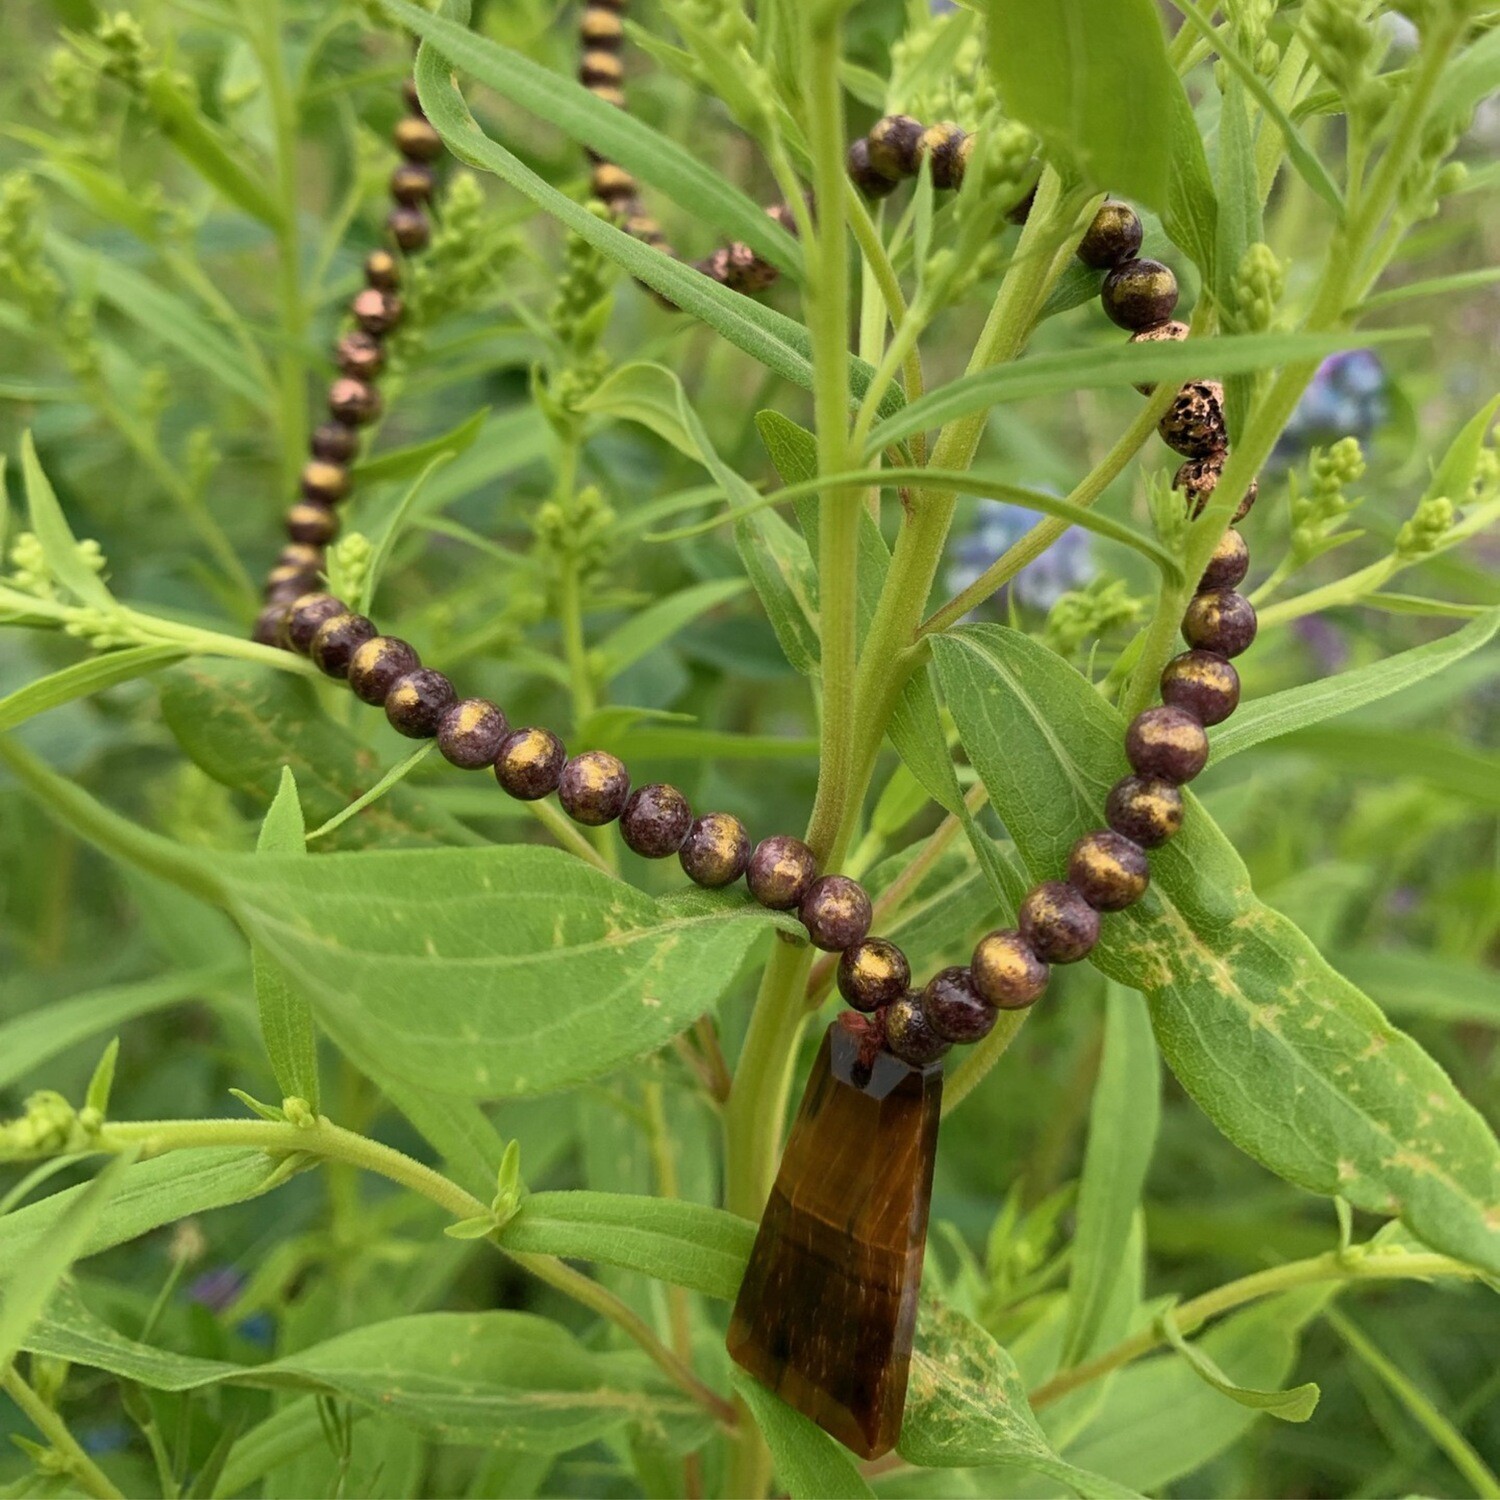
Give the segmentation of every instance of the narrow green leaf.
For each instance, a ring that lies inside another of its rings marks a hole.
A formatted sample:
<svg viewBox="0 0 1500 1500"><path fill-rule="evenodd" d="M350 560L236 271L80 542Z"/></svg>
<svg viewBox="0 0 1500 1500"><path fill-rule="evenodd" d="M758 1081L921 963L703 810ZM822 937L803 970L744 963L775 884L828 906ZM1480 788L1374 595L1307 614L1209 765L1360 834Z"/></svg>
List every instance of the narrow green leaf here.
<svg viewBox="0 0 1500 1500"><path fill-rule="evenodd" d="M1500 406L1500 396L1496 396L1467 422L1445 452L1425 493L1423 498L1447 497L1457 505L1468 499L1481 454Z"/></svg>
<svg viewBox="0 0 1500 1500"><path fill-rule="evenodd" d="M721 1210L689 1202L623 1194L575 1191L531 1193L498 1237L502 1246L517 1253L550 1254L628 1270L730 1302L738 1291L755 1233L755 1225Z"/></svg>
<svg viewBox="0 0 1500 1500"><path fill-rule="evenodd" d="M237 206L273 229L284 229L282 209L266 185L270 177L261 164L244 161L238 144L203 114L190 90L175 72L164 68L153 71L144 83L150 112L168 139L204 179Z"/></svg>
<svg viewBox="0 0 1500 1500"><path fill-rule="evenodd" d="M405 779L435 748L435 741L428 741L411 752L393 765L369 788L351 803L306 836L309 841L327 836L377 801Z"/></svg>
<svg viewBox="0 0 1500 1500"><path fill-rule="evenodd" d="M44 1241L35 1246L32 1255L9 1270L0 1293L0 1370L9 1368L69 1267L84 1251L131 1164L128 1157L116 1157L88 1182L55 1218Z"/></svg>
<svg viewBox="0 0 1500 1500"><path fill-rule="evenodd" d="M455 450L450 449L438 453L431 458L412 481L383 528L374 548L354 606L362 614L368 610L396 542L399 538L428 482L434 474L451 461Z"/></svg>
<svg viewBox="0 0 1500 1500"><path fill-rule="evenodd" d="M734 1386L748 1406L771 1452L778 1480L792 1500L873 1500L873 1492L861 1477L847 1449L744 1372L736 1368L731 1372Z"/></svg>
<svg viewBox="0 0 1500 1500"><path fill-rule="evenodd" d="M906 1407L898 1450L910 1463L931 1468L1019 1467L1055 1480L1086 1500L1125 1500L1136 1492L1100 1474L1088 1472L1058 1455L1036 1422L1014 1363L1007 1351L972 1321L952 1309L925 1301L919 1309L917 1344L912 1360Z"/></svg>
<svg viewBox="0 0 1500 1500"><path fill-rule="evenodd" d="M248 371L244 357L233 341L189 303L116 257L108 256L54 232L47 239L48 250L60 262L74 286L89 285L103 299L152 338L197 366L231 392L268 414L272 404L271 392Z"/></svg>
<svg viewBox="0 0 1500 1500"><path fill-rule="evenodd" d="M1242 258L1249 245L1262 239L1258 173L1244 87L1239 77L1231 72L1226 81L1221 100L1218 146L1217 223L1214 293L1223 326L1235 328L1237 315L1235 285ZM1249 409L1253 388L1253 376L1241 374L1226 378L1226 415L1231 443L1237 439Z"/></svg>
<svg viewBox="0 0 1500 1500"><path fill-rule="evenodd" d="M1252 62L1215 29L1209 16L1192 0L1169 0L1209 42L1214 50L1279 130L1291 161L1303 180L1334 212L1337 222L1342 222L1344 215L1343 197L1321 161L1256 71Z"/></svg>
<svg viewBox="0 0 1500 1500"><path fill-rule="evenodd" d="M1305 685L1250 700L1212 736L1212 762L1217 763L1252 746L1322 722L1397 693L1432 676L1488 644L1500 629L1500 608L1494 608L1447 636L1362 667L1348 670Z"/></svg>
<svg viewBox="0 0 1500 1500"><path fill-rule="evenodd" d="M1192 1370L1212 1388L1239 1404L1289 1422L1298 1423L1307 1421L1316 1409L1321 1393L1316 1383L1308 1382L1286 1390L1267 1390L1238 1384L1202 1349L1187 1342L1175 1325L1169 1309L1160 1315L1159 1322L1168 1343L1185 1359Z"/></svg>
<svg viewBox="0 0 1500 1500"><path fill-rule="evenodd" d="M710 580L690 586L658 600L626 621L597 643L596 649L601 663L601 679L607 682L704 615L745 593L746 580L731 578Z"/></svg>
<svg viewBox="0 0 1500 1500"><path fill-rule="evenodd" d="M255 992L262 1035L282 1097L304 1098L316 1114L320 1097L316 1028L310 1006L286 973L281 970L259 944L251 942L251 950ZM305 827L296 782L290 767L283 767L279 788L263 820L257 842L257 853L294 855L306 853Z"/></svg>
<svg viewBox="0 0 1500 1500"><path fill-rule="evenodd" d="M1401 1220L1427 1243L1474 1264L1500 1270L1500 1229L1493 1217L1500 1176L1500 1145L1441 1069L1413 1040L1388 1024L1370 1000L1332 970L1294 924L1256 899L1239 856L1192 798L1182 834L1152 855L1152 886L1136 907L1106 918L1092 961L1110 977L1146 993L1158 1041L1173 1071L1215 1124L1240 1148L1292 1183ZM1108 789L1124 771L1123 722L1083 677L1033 640L997 626L974 626L933 642L939 673L960 737L1033 878L1056 878L1076 837L1099 826ZM1267 1099L1296 1100L1291 1110L1267 1110Z"/></svg>
<svg viewBox="0 0 1500 1500"><path fill-rule="evenodd" d="M147 674L165 665L182 660L187 653L177 646L153 646L130 647L87 658L30 683L0 699L0 732L10 730L36 715L115 685Z"/></svg>
<svg viewBox="0 0 1500 1500"><path fill-rule="evenodd" d="M749 297L728 290L699 272L638 241L551 187L477 127L439 54L425 46L418 59L417 76L424 109L454 155L467 164L498 175L641 282L669 300L682 311L702 321L774 372L807 390L812 388L811 340L806 328ZM849 362L851 407L858 404L874 372L867 363L852 357ZM900 391L893 387L881 401L882 413L894 412L902 405Z"/></svg>
<svg viewBox="0 0 1500 1500"><path fill-rule="evenodd" d="M106 1117L110 1097L112 1092L120 1045L119 1038L115 1037L109 1043L92 1076L85 1095L85 1108L95 1111L101 1117Z"/></svg>
<svg viewBox="0 0 1500 1500"><path fill-rule="evenodd" d="M1058 159L1071 161L1093 186L1131 196L1159 210L1167 199L1172 95L1182 88L1167 58L1160 16L1148 0L1063 0L1041 7L1012 0L989 0L990 69L1008 113L1035 131Z"/></svg>
<svg viewBox="0 0 1500 1500"><path fill-rule="evenodd" d="M1171 92L1170 147L1167 200L1161 212L1162 225L1169 239L1188 254L1207 285L1214 285L1218 205L1200 131L1190 102L1180 84Z"/></svg>
<svg viewBox="0 0 1500 1500"><path fill-rule="evenodd" d="M1386 289L1367 298L1357 309L1359 315L1369 314L1412 300L1430 297L1443 298L1474 289L1490 285L1500 279L1500 267L1489 267L1481 269L1425 279Z"/></svg>
<svg viewBox="0 0 1500 1500"><path fill-rule="evenodd" d="M523 1312L433 1313L371 1323L269 1363L247 1366L171 1353L126 1338L91 1314L74 1294L58 1296L26 1344L34 1352L101 1369L156 1390L182 1392L232 1385L277 1390L318 1392L346 1400L450 1443L505 1446L528 1452L559 1453L605 1437L629 1423L640 1423L676 1452L696 1447L708 1429L707 1417L636 1352L600 1352L587 1349L557 1323Z"/></svg>
<svg viewBox="0 0 1500 1500"><path fill-rule="evenodd" d="M237 982L244 972L238 961L210 967L186 970L144 982L108 987L53 1002L0 1024L0 1088L6 1088L34 1073L40 1066L69 1048L138 1017L201 997Z"/></svg>
<svg viewBox="0 0 1500 1500"><path fill-rule="evenodd" d="M1040 355L966 375L928 393L874 427L865 455L871 459L900 439L1000 403L1079 389L1201 378L1210 373L1216 378L1322 357L1340 350L1424 337L1422 330L1387 331L1334 334L1273 333L1236 335L1171 344L1157 343L1124 344Z"/></svg>
<svg viewBox="0 0 1500 1500"><path fill-rule="evenodd" d="M554 74L522 54L403 0L380 0L387 12L447 58L453 67L467 73L555 129L615 162L655 188L699 220L748 244L781 270L799 279L803 273L803 254L795 239L719 171L626 111L600 100L573 79Z"/></svg>
<svg viewBox="0 0 1500 1500"><path fill-rule="evenodd" d="M1386 730L1373 725L1314 725L1280 737L1270 746L1274 752L1309 755L1327 762L1342 777L1414 778L1439 790L1467 800L1484 809L1500 810L1500 778L1496 777L1494 753L1454 742L1452 736L1408 730Z"/></svg>
<svg viewBox="0 0 1500 1500"><path fill-rule="evenodd" d="M1131 1330L1106 1326L1106 1314L1144 1188L1160 1116L1160 1067L1148 1011L1140 996L1113 983L1107 989L1103 1053L1090 1112L1089 1131L1077 1201L1066 1321L1060 1363L1064 1368L1081 1362Z"/></svg>
<svg viewBox="0 0 1500 1500"><path fill-rule="evenodd" d="M1475 41L1444 69L1436 89L1431 114L1437 122L1458 129L1465 128L1476 106L1500 89L1500 34L1491 29L1480 34Z"/></svg>
<svg viewBox="0 0 1500 1500"><path fill-rule="evenodd" d="M1475 963L1412 950L1383 947L1345 951L1335 955L1335 967L1367 991L1388 1013L1418 1019L1500 1026L1500 975Z"/></svg>
<svg viewBox="0 0 1500 1500"><path fill-rule="evenodd" d="M805 540L773 510L758 510L734 523L735 545L789 664L802 675L813 675L820 659L819 612L816 573Z"/></svg>
<svg viewBox="0 0 1500 1500"><path fill-rule="evenodd" d="M87 1257L127 1242L177 1220L256 1197L264 1189L273 1161L263 1152L239 1149L191 1148L130 1164L72 1259ZM55 1194L0 1218L0 1279L7 1280L36 1257L60 1232L60 1225L93 1185L87 1183Z"/></svg>
<svg viewBox="0 0 1500 1500"><path fill-rule="evenodd" d="M444 455L455 457L472 447L490 418L490 407L481 408L448 432L415 444L371 456L355 466L353 476L355 486L362 491L373 484L402 481L416 477L429 467L433 460Z"/></svg>
<svg viewBox="0 0 1500 1500"><path fill-rule="evenodd" d="M30 528L40 542L47 565L56 579L82 603L112 614L117 607L106 586L80 554L79 545L66 519L51 485L39 462L32 436L28 430L22 438L22 469Z"/></svg>

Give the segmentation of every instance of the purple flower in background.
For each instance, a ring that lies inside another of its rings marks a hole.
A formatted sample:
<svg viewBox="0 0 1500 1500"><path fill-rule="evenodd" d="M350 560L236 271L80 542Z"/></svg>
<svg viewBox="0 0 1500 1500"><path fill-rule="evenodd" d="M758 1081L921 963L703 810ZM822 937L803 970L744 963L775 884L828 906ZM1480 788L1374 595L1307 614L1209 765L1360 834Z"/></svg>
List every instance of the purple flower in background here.
<svg viewBox="0 0 1500 1500"><path fill-rule="evenodd" d="M1038 521L1037 514L1004 502L982 501L974 526L956 542L946 575L948 588L955 593L970 585L1002 554ZM1069 527L1045 554L1028 564L1007 586L1019 605L1048 610L1061 595L1086 583L1094 572L1088 533L1079 527Z"/></svg>
<svg viewBox="0 0 1500 1500"><path fill-rule="evenodd" d="M1294 631L1316 660L1323 675L1331 675L1343 669L1349 656L1348 646L1341 632L1325 618L1314 615L1302 616L1294 622Z"/></svg>
<svg viewBox="0 0 1500 1500"><path fill-rule="evenodd" d="M221 1266L205 1272L192 1282L187 1291L188 1299L201 1305L216 1313L222 1313L237 1300L245 1286L245 1277L231 1266Z"/></svg>
<svg viewBox="0 0 1500 1500"><path fill-rule="evenodd" d="M1389 410L1387 374L1376 353L1366 349L1341 352L1324 360L1302 397L1277 446L1276 456L1288 462L1314 445L1326 445L1346 436L1365 438L1385 421Z"/></svg>

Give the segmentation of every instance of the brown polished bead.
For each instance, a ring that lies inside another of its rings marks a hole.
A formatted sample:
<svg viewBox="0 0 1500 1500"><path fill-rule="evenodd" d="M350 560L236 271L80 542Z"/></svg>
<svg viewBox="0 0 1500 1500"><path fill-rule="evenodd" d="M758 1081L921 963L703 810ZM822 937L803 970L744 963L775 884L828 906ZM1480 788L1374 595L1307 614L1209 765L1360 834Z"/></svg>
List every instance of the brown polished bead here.
<svg viewBox="0 0 1500 1500"><path fill-rule="evenodd" d="M359 292L351 301L350 312L361 329L368 334L378 336L383 335L393 329L401 319L404 310L401 298L396 294L368 286Z"/></svg>
<svg viewBox="0 0 1500 1500"><path fill-rule="evenodd" d="M442 151L442 141L436 130L424 118L413 116L398 121L393 132L393 140L397 150L404 156L413 161L428 162L436 158Z"/></svg>
<svg viewBox="0 0 1500 1500"><path fill-rule="evenodd" d="M300 478L302 493L307 499L325 504L335 504L348 494L350 483L349 472L344 466L320 460L312 460L303 467Z"/></svg>
<svg viewBox="0 0 1500 1500"><path fill-rule="evenodd" d="M1214 381L1193 381L1182 385L1158 425L1159 435L1168 446L1190 458L1207 459L1222 455L1227 438L1224 416L1222 384Z"/></svg>
<svg viewBox="0 0 1500 1500"><path fill-rule="evenodd" d="M347 676L352 692L363 702L376 706L383 705L392 686L397 680L421 666L416 650L399 638L378 635L360 645L351 658Z"/></svg>
<svg viewBox="0 0 1500 1500"><path fill-rule="evenodd" d="M310 544L290 543L282 548L277 557L277 565L283 567L296 567L306 571L315 572L323 567L324 557L321 549Z"/></svg>
<svg viewBox="0 0 1500 1500"><path fill-rule="evenodd" d="M396 292L400 285L400 266L395 256L387 249L377 249L370 252L365 261L365 278L370 287L385 292Z"/></svg>
<svg viewBox="0 0 1500 1500"><path fill-rule="evenodd" d="M309 655L326 675L338 679L346 677L351 659L358 647L376 636L376 628L367 617L348 612L326 619L313 635L309 648Z"/></svg>
<svg viewBox="0 0 1500 1500"><path fill-rule="evenodd" d="M1157 847L1175 835L1181 828L1185 811L1182 796L1176 783L1159 777L1130 775L1117 782L1109 794L1106 806L1106 820L1110 827L1144 848Z"/></svg>
<svg viewBox="0 0 1500 1500"><path fill-rule="evenodd" d="M1250 557L1248 544L1238 530L1230 528L1222 534L1198 583L1198 591L1232 588L1242 582L1248 571Z"/></svg>
<svg viewBox="0 0 1500 1500"><path fill-rule="evenodd" d="M315 457L334 463L346 463L357 454L359 442L358 432L352 427L340 422L327 422L316 427L311 437L310 450Z"/></svg>
<svg viewBox="0 0 1500 1500"><path fill-rule="evenodd" d="M1186 710L1207 727L1225 721L1234 711L1240 699L1240 683L1237 671L1224 656L1209 651L1191 650L1172 659L1163 670L1160 686L1163 703Z"/></svg>
<svg viewBox="0 0 1500 1500"><path fill-rule="evenodd" d="M645 858L660 859L679 852L693 824L693 815L687 798L675 787L668 784L654 783L637 788L630 793L620 817L621 836L628 847Z"/></svg>
<svg viewBox="0 0 1500 1500"><path fill-rule="evenodd" d="M310 592L293 601L288 611L283 632L283 644L300 653L306 654L317 629L328 619L348 612L345 604L330 594L323 592Z"/></svg>
<svg viewBox="0 0 1500 1500"><path fill-rule="evenodd" d="M1093 269L1109 269L1136 258L1143 239L1143 226L1135 211L1126 203L1116 200L1106 200L1100 207L1075 252L1079 260Z"/></svg>
<svg viewBox="0 0 1500 1500"><path fill-rule="evenodd" d="M281 645L281 632L289 607L289 601L277 600L266 605L258 615L252 631L252 640L259 644L273 647Z"/></svg>
<svg viewBox="0 0 1500 1500"><path fill-rule="evenodd" d="M389 213L386 220L386 228L403 252L414 253L426 248L431 238L431 222L420 207L398 206Z"/></svg>
<svg viewBox="0 0 1500 1500"><path fill-rule="evenodd" d="M907 995L883 1008L879 1015L887 1050L899 1060L918 1067L934 1063L946 1053L951 1045L937 1033L925 1011L921 993L911 990Z"/></svg>
<svg viewBox="0 0 1500 1500"><path fill-rule="evenodd" d="M859 137L849 147L846 158L847 172L855 187L867 197L877 199L889 195L898 185L897 180L884 175L877 170L871 160L867 137Z"/></svg>
<svg viewBox="0 0 1500 1500"><path fill-rule="evenodd" d="M1143 258L1128 260L1113 267L1107 275L1101 289L1101 304L1107 316L1119 326L1135 333L1170 319L1179 297L1176 277L1169 267L1157 261Z"/></svg>
<svg viewBox="0 0 1500 1500"><path fill-rule="evenodd" d="M1099 914L1075 888L1063 881L1047 881L1033 887L1022 902L1019 914L1019 928L1021 935L1039 958L1051 964L1076 962L1086 956L1097 943L1099 932Z"/></svg>
<svg viewBox="0 0 1500 1500"><path fill-rule="evenodd" d="M882 118L868 131L868 160L875 171L886 178L899 179L916 175L922 163L924 129L920 122L908 115L895 114Z"/></svg>
<svg viewBox="0 0 1500 1500"><path fill-rule="evenodd" d="M1249 599L1232 589L1206 591L1195 595L1186 608L1181 628L1184 639L1193 647L1227 657L1239 656L1254 641L1257 631L1257 615Z"/></svg>
<svg viewBox="0 0 1500 1500"><path fill-rule="evenodd" d="M468 698L458 701L445 710L438 724L436 737L440 752L451 764L464 769L482 769L494 764L509 728L505 715L497 705L483 698Z"/></svg>
<svg viewBox="0 0 1500 1500"><path fill-rule="evenodd" d="M1034 1003L1046 988L1051 972L1016 929L991 931L977 943L971 958L969 969L974 986L982 998L997 1009L1023 1009Z"/></svg>
<svg viewBox="0 0 1500 1500"><path fill-rule="evenodd" d="M633 212L626 216L622 225L626 233L646 244L659 248L666 247L667 241L659 223L651 216L642 212Z"/></svg>
<svg viewBox="0 0 1500 1500"><path fill-rule="evenodd" d="M1120 911L1139 900L1149 884L1149 864L1143 849L1133 841L1114 831L1102 830L1085 835L1076 842L1069 855L1068 881L1093 908L1102 911Z"/></svg>
<svg viewBox="0 0 1500 1500"><path fill-rule="evenodd" d="M495 764L495 775L500 786L510 795L520 800L533 801L541 799L556 790L566 758L565 748L557 736L544 728L526 727L511 732L502 743Z"/></svg>
<svg viewBox="0 0 1500 1500"><path fill-rule="evenodd" d="M584 52L580 64L578 76L580 82L589 88L598 85L618 87L622 85L624 77L623 63L615 52L601 49L592 49Z"/></svg>
<svg viewBox="0 0 1500 1500"><path fill-rule="evenodd" d="M420 205L429 202L434 192L435 180L433 169L424 163L414 162L402 162L393 169L389 182L389 191L392 198L398 203L409 206Z"/></svg>
<svg viewBox="0 0 1500 1500"><path fill-rule="evenodd" d="M342 376L330 385L328 401L329 410L338 420L353 426L367 425L378 417L382 407L381 399L375 387L366 381Z"/></svg>
<svg viewBox="0 0 1500 1500"><path fill-rule="evenodd" d="M694 882L707 888L719 888L731 884L743 875L749 863L751 847L747 831L739 819L727 813L711 813L694 820L679 851L679 860L684 871Z"/></svg>
<svg viewBox="0 0 1500 1500"><path fill-rule="evenodd" d="M758 293L774 283L779 273L776 267L756 254L751 247L743 242L736 241L728 244L718 253L724 256L724 284L732 290L746 294Z"/></svg>
<svg viewBox="0 0 1500 1500"><path fill-rule="evenodd" d="M895 944L884 938L866 938L843 949L837 971L837 982L840 993L847 1003L860 1012L871 1013L902 998L909 990L911 977L910 964L904 952Z"/></svg>
<svg viewBox="0 0 1500 1500"><path fill-rule="evenodd" d="M799 906L817 875L816 857L803 841L788 835L773 835L761 841L754 849L747 870L747 883L752 894L762 905L774 910L788 910Z"/></svg>
<svg viewBox="0 0 1500 1500"><path fill-rule="evenodd" d="M338 516L332 508L322 503L304 500L294 504L285 514L285 532L291 540L298 543L325 546L337 536L339 528Z"/></svg>
<svg viewBox="0 0 1500 1500"><path fill-rule="evenodd" d="M455 701L456 693L452 683L442 672L419 666L397 678L388 691L385 700L385 710L388 721L399 733L412 738L430 738L436 734L444 714Z"/></svg>
<svg viewBox="0 0 1500 1500"><path fill-rule="evenodd" d="M1189 337L1190 331L1189 325L1180 321L1170 319L1132 333L1129 343L1174 342L1184 341ZM1155 392L1155 382L1137 383L1136 388L1141 394L1149 396Z"/></svg>
<svg viewBox="0 0 1500 1500"><path fill-rule="evenodd" d="M589 91L598 99L618 109L623 110L627 108L626 96L622 88L607 84L596 84L591 86Z"/></svg>
<svg viewBox="0 0 1500 1500"><path fill-rule="evenodd" d="M964 151L966 133L952 121L943 121L929 127L923 132L919 145L919 156L924 155L929 160L934 187L940 190L958 189L962 183L966 158Z"/></svg>
<svg viewBox="0 0 1500 1500"><path fill-rule="evenodd" d="M274 596L291 601L316 588L319 569L298 563L276 565L268 572L264 581L263 592L268 599Z"/></svg>
<svg viewBox="0 0 1500 1500"><path fill-rule="evenodd" d="M942 1092L942 1067L915 1068L878 1049L872 1024L846 1012L828 1030L814 1066L749 1261L730 1323L727 1348L735 1362L858 1455L872 1459L889 1451L897 1440L905 1398L925 1241Z"/></svg>
<svg viewBox="0 0 1500 1500"><path fill-rule="evenodd" d="M587 826L602 826L618 818L626 803L630 788L630 778L625 764L609 752L594 750L574 755L563 768L558 787L558 797L563 808L574 820Z"/></svg>
<svg viewBox="0 0 1500 1500"><path fill-rule="evenodd" d="M336 343L334 350L335 361L342 375L369 381L379 375L384 367L385 359L383 344L377 337L359 328L343 334Z"/></svg>
<svg viewBox="0 0 1500 1500"><path fill-rule="evenodd" d="M999 1012L980 995L967 968L951 967L938 971L922 991L922 1006L930 1026L943 1040L956 1044L973 1044L991 1032Z"/></svg>
<svg viewBox="0 0 1500 1500"><path fill-rule="evenodd" d="M873 914L870 898L862 886L850 877L834 874L814 879L800 903L799 916L814 946L825 951L840 952L859 942L867 935Z"/></svg>
<svg viewBox="0 0 1500 1500"><path fill-rule="evenodd" d="M623 42L623 26L618 15L606 6L589 5L584 11L579 24L580 39L588 50L598 49L614 52L619 50Z"/></svg>
<svg viewBox="0 0 1500 1500"><path fill-rule="evenodd" d="M1192 780L1206 765L1209 747L1204 729L1196 717L1179 707L1159 706L1144 710L1130 723L1125 740L1126 755L1132 767L1139 775L1158 777L1179 784Z"/></svg>
<svg viewBox="0 0 1500 1500"><path fill-rule="evenodd" d="M591 191L594 197L613 206L635 197L640 189L637 181L629 172L615 164L607 161L596 164L591 174Z"/></svg>

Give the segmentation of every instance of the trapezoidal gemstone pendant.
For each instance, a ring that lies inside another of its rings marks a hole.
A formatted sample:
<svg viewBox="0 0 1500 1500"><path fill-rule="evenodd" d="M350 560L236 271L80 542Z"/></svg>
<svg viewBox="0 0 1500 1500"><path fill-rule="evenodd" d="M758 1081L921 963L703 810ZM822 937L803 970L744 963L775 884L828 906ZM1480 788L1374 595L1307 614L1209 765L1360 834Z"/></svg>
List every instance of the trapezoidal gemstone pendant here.
<svg viewBox="0 0 1500 1500"><path fill-rule="evenodd" d="M898 1439L905 1398L926 1236L942 1089L941 1063L915 1068L882 1051L872 1056L860 1018L850 1014L829 1026L803 1097L733 1312L727 1342L734 1361L858 1455L871 1459L890 1451Z"/></svg>

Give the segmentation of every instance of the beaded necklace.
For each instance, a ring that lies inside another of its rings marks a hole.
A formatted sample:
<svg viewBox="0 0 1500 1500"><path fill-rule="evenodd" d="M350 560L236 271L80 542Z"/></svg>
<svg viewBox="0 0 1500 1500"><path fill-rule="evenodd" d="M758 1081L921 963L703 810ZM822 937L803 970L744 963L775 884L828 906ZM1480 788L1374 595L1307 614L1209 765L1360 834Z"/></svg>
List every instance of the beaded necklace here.
<svg viewBox="0 0 1500 1500"><path fill-rule="evenodd" d="M461 769L490 769L509 796L532 801L554 794L572 820L594 828L617 821L626 846L648 859L675 857L696 885L721 889L744 877L754 900L771 910L796 912L813 946L838 955L837 989L851 1008L828 1028L794 1124L729 1327L733 1359L859 1454L875 1458L895 1445L903 1409L930 1199L945 1052L986 1037L1002 1011L1029 1008L1046 989L1051 966L1085 959L1099 938L1101 916L1138 901L1149 883L1148 851L1177 834L1185 811L1180 788L1206 765L1209 728L1234 712L1241 688L1232 660L1254 641L1256 612L1236 588L1248 571L1249 549L1236 527L1257 497L1253 483L1216 548L1180 625L1189 648L1165 667L1159 704L1136 715L1123 744L1130 771L1109 791L1102 827L1076 841L1063 878L1037 883L1020 903L1017 925L982 937L966 966L946 967L917 989L899 946L870 932L873 904L859 881L824 871L801 838L775 833L753 844L742 820L724 811L696 815L681 790L663 783L634 787L624 762L602 749L569 755L557 734L539 726L512 727L498 704L459 696L448 676L422 664L415 650L318 587L363 427L379 414L385 338L402 320L400 256L378 249L365 262L366 287L349 304L353 328L337 340L328 421L313 432L299 499L286 514L287 544L269 573L254 638L305 654L411 738L435 738L443 757ZM1179 290L1171 268L1141 256L1142 223L1128 204L1105 200L1076 249L1080 261L1103 272L1103 311L1136 342L1186 339L1188 327L1173 318ZM883 198L927 166L936 189L960 189L975 141L957 126L885 116L848 150L849 177L867 198ZM1228 446L1221 385L1205 380L1183 384L1160 423L1161 438L1184 458L1172 482L1196 517L1224 470ZM401 256L426 247L439 139L407 80L386 231ZM590 0L580 22L581 80L596 96L624 108L622 0ZM592 155L591 188L623 229L642 242L675 254L642 204L635 178L614 163ZM693 264L725 287L750 294L769 286L778 273L746 244L733 241ZM789 229L796 223L784 204L767 211ZM1024 222L1029 200L1009 215Z"/></svg>

